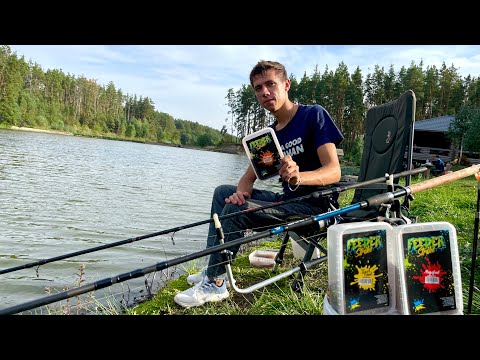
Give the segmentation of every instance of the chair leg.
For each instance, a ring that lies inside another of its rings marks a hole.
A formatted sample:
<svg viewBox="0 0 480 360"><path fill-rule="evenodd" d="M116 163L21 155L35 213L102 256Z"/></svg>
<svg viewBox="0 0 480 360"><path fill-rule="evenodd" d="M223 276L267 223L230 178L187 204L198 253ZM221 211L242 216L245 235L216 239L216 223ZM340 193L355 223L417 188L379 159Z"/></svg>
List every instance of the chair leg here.
<svg viewBox="0 0 480 360"><path fill-rule="evenodd" d="M327 252L325 248L319 244L317 240L310 240L309 245L307 249L303 259L302 264L308 261L312 260L314 252L317 248L323 253L325 258L327 256ZM306 267L301 265L301 269L292 283L291 289L296 292L300 292L303 288L303 280L306 273L307 269Z"/></svg>
<svg viewBox="0 0 480 360"><path fill-rule="evenodd" d="M289 231L285 232L282 242L282 244L274 260L275 262L272 270L274 273L277 272L278 267L282 264L285 250L287 246L289 238Z"/></svg>

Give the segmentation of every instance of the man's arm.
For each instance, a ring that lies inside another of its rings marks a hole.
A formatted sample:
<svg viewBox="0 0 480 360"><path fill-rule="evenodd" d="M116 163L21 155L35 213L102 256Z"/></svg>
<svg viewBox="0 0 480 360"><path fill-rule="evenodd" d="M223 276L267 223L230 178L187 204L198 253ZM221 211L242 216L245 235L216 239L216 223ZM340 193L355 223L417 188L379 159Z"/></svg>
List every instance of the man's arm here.
<svg viewBox="0 0 480 360"><path fill-rule="evenodd" d="M241 177L237 186L237 192L248 192L250 197L251 196L253 189L253 185L257 178L251 164L250 164L245 172L242 177Z"/></svg>
<svg viewBox="0 0 480 360"><path fill-rule="evenodd" d="M243 175L240 179L238 184L236 193L232 194L232 195L225 199L225 203L230 203L240 205L245 204L246 200L250 198L253 191L253 185L257 178L253 169L250 164L247 169Z"/></svg>
<svg viewBox="0 0 480 360"><path fill-rule="evenodd" d="M289 155L284 157L284 164L280 170L280 174L285 181L290 180L289 182L293 185L299 183L298 178L300 178L300 185L308 185L323 186L334 183L339 181L341 177L341 170L335 144L333 143L327 143L317 147L317 154L322 165L320 168L312 171L302 171L292 159Z"/></svg>
<svg viewBox="0 0 480 360"><path fill-rule="evenodd" d="M303 172L300 173L303 185L310 185L325 186L339 181L341 177L341 169L335 145L334 143L326 143L317 148L317 154L322 165L320 168L313 171Z"/></svg>

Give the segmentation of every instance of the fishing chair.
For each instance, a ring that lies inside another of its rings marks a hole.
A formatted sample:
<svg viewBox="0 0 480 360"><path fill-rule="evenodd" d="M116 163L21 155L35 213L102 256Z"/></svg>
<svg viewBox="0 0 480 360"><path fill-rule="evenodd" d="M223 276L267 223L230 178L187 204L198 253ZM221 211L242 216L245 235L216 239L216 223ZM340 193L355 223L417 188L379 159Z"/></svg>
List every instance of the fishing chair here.
<svg viewBox="0 0 480 360"><path fill-rule="evenodd" d="M407 90L398 99L382 105L371 108L367 113L365 140L358 182L361 182L388 174L400 173L403 169L412 170L415 113L416 99L413 90ZM356 203L375 195L389 191L393 191L392 184L386 186L378 185L356 189L351 203ZM345 221L360 221L371 220L380 214L385 213L385 209L376 208L354 211L343 217ZM391 212L395 212L396 217L402 217L401 209L408 211L411 197L406 199L401 207L394 207ZM405 186L410 186L411 175L406 175ZM405 152L407 152L407 159L404 167L404 162ZM398 184L398 177L393 184Z"/></svg>
<svg viewBox="0 0 480 360"><path fill-rule="evenodd" d="M383 177L412 169L413 143L416 99L413 91L407 90L396 100L368 109L366 117L364 143L361 165L357 183ZM278 267L282 264L285 250L290 239L292 249L304 254L302 262L299 266L242 290L233 285L234 290L241 293L247 293L265 286L293 273L299 272L292 285L292 290L299 291L303 286L303 278L308 269L322 262L326 261L328 257L326 248L327 228L333 224L349 222L370 221L384 221L397 225L417 221L409 215L409 204L413 197L409 195L401 205L399 200L394 200L392 204L383 204L365 209L358 209L343 215L329 218L284 232L282 244L274 260L273 272L277 272ZM391 175L384 185L380 183L356 188L351 203L355 204L372 196L394 190L398 186L399 178L394 179ZM330 211L338 210L338 192L328 198ZM286 220L290 225L296 222L301 222L305 217L293 217ZM352 182L340 181L329 188L339 188ZM234 284L231 268L227 263L227 274L231 283ZM411 175L407 175L405 179L405 187L410 185ZM407 151L407 161L404 167L404 158Z"/></svg>

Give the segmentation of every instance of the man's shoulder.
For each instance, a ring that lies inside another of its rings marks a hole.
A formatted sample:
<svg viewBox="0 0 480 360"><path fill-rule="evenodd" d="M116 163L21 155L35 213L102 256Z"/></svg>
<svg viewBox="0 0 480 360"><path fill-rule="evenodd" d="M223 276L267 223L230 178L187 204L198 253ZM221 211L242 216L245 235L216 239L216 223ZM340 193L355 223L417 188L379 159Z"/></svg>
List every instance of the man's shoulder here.
<svg viewBox="0 0 480 360"><path fill-rule="evenodd" d="M328 113L324 107L318 104L310 104L306 105L302 104L299 104L299 108L298 111L303 114L307 117L316 119L320 117L321 118L325 117L325 114L329 114Z"/></svg>
<svg viewBox="0 0 480 360"><path fill-rule="evenodd" d="M319 111L325 111L325 109L322 105L318 104L298 104L300 109L302 109L306 111L314 110Z"/></svg>

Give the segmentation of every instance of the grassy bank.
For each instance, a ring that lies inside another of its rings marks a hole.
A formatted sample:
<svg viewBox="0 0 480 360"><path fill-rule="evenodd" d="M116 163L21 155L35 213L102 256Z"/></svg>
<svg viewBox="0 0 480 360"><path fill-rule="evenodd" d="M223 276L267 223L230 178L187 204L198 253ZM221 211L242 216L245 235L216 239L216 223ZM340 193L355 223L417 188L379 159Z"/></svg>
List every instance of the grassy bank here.
<svg viewBox="0 0 480 360"><path fill-rule="evenodd" d="M127 311L128 314L153 314L158 315L197 314L266 315L323 314L323 301L328 282L327 261L308 271L304 279L304 290L299 294L290 289L293 278L288 277L248 294L242 294L230 289L230 296L227 300L217 303L211 303L200 307L185 309L174 303L173 298L175 294L190 287L186 281L186 274L168 282L167 286L155 295L154 298ZM477 194L477 181L473 175L459 180L417 193L411 204L410 214L418 217L418 222L447 221L456 227L461 269L464 310L466 314L470 278L473 236ZM254 249L260 248L279 249L280 239L266 239L267 241L245 244L232 265L232 269L239 288L245 288L274 275L270 269L251 267L247 256ZM479 287L480 275L477 270L475 278L476 285L473 298L472 314L480 314L480 302ZM299 264L299 260L294 260L289 243L283 265L279 269L279 273L288 270ZM198 262L194 261L183 266L180 270L190 274L199 270ZM341 193L341 206L349 205L353 195L353 190ZM421 175L414 178L412 184L424 180ZM461 169L457 167L453 171Z"/></svg>

